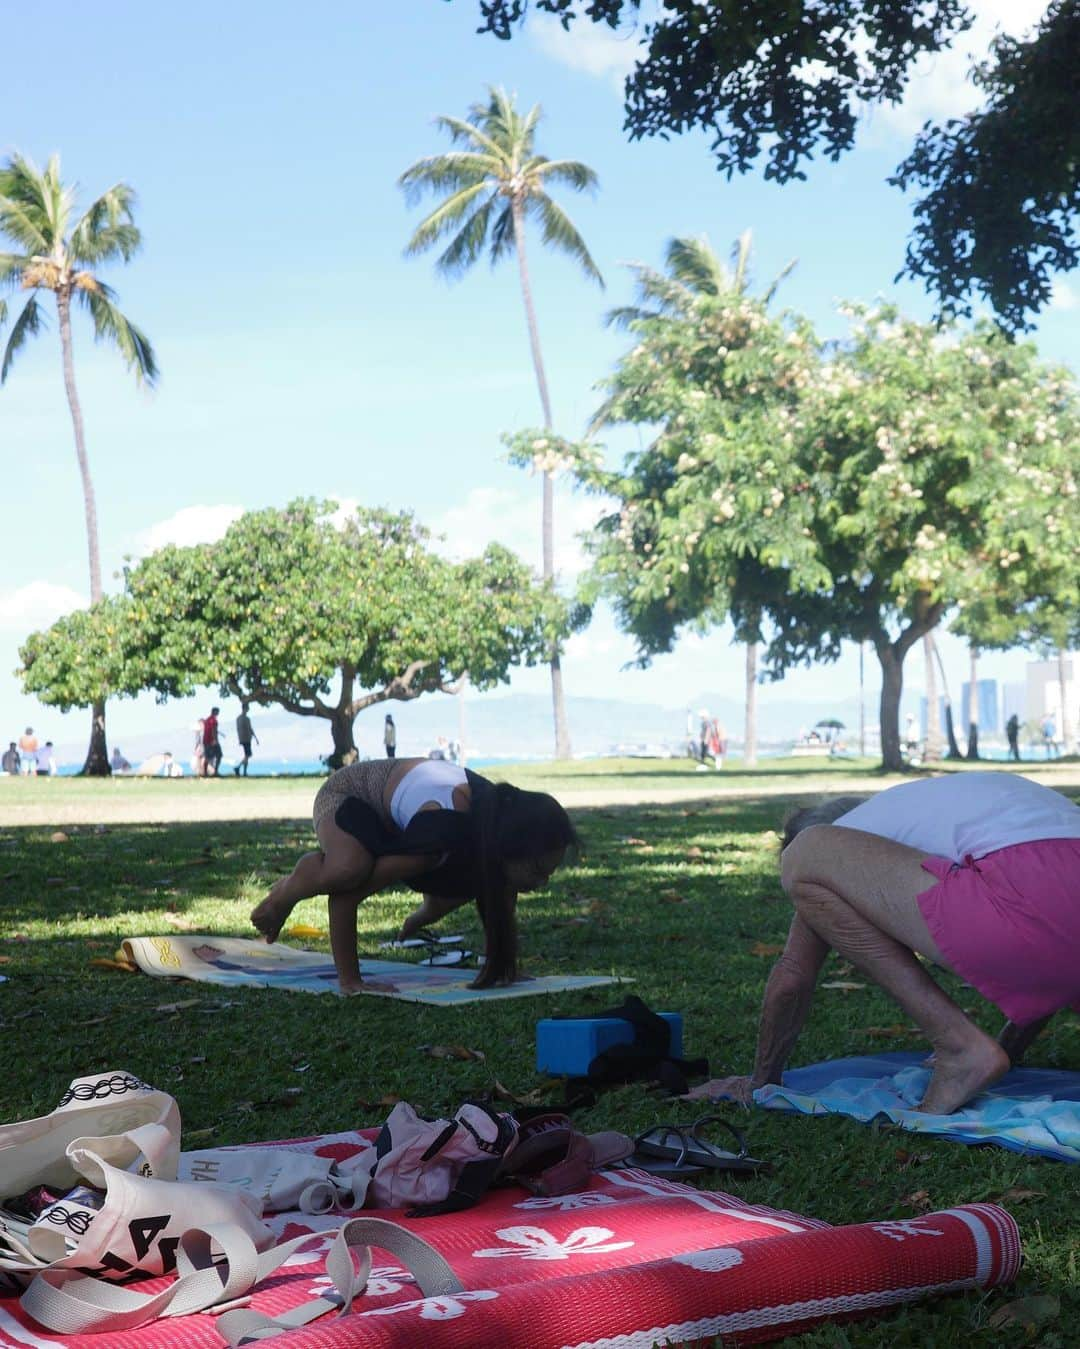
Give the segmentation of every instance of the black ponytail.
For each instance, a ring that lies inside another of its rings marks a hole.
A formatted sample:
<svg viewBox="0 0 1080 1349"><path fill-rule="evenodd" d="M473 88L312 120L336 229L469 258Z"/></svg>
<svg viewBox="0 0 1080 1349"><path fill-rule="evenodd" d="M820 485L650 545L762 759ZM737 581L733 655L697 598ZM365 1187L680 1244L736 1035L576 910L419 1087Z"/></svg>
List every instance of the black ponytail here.
<svg viewBox="0 0 1080 1349"><path fill-rule="evenodd" d="M552 854L577 844L576 833L563 807L547 793L528 792L503 783L493 785L475 800L471 811L476 831L477 906L484 927L486 943L484 966L470 987L485 988L501 983L512 983L517 977L518 940L514 896L509 893L506 862Z"/></svg>

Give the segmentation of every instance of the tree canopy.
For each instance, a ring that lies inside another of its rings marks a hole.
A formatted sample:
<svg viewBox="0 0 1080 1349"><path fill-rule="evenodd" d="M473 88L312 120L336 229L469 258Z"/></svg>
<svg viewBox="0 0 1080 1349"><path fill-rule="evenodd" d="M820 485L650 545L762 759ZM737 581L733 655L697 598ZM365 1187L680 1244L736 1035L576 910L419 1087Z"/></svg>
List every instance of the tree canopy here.
<svg viewBox="0 0 1080 1349"><path fill-rule="evenodd" d="M1002 610L1053 589L1080 547L1075 472L1069 461L1076 394L1065 374L1040 366L1029 348L1014 348L989 324L963 334L917 324L888 308L846 307L853 324L851 341L825 350L804 320L790 315L772 319L748 296L722 295L681 315L656 315L630 321L636 344L617 365L600 419L659 427L650 445L614 471L583 464L578 477L617 503L593 539L592 586L613 600L622 625L636 637L642 660L670 649L683 625L709 626L731 616L743 641L767 621L766 667L777 677L794 664L836 659L844 640L872 642L882 667L881 741L886 766L899 767L899 703L905 654L951 610L981 602Z"/></svg>
<svg viewBox="0 0 1080 1349"><path fill-rule="evenodd" d="M354 753L353 721L363 708L391 699L410 700L432 690L452 691L463 674L481 690L505 680L512 665L542 661L565 622L565 607L510 550L492 544L478 557L454 564L431 551L427 533L408 515L365 509L339 519L332 504L300 499L285 508L250 512L234 523L218 543L162 549L126 571L124 595L61 620L46 632L33 635L22 649L24 687L47 703L67 708L85 703L100 682L114 695L154 690L162 700L216 685L221 692L330 722L335 766Z"/></svg>
<svg viewBox="0 0 1080 1349"><path fill-rule="evenodd" d="M808 161L819 151L834 161L854 144L860 111L867 105L901 100L920 56L947 48L971 24L971 11L959 0L833 0L811 5L775 0L719 0L713 3L659 0L654 19L639 22L645 53L625 82L625 127L632 139L702 129L710 136L717 165L724 173L745 172L764 160L766 177L781 182L806 176ZM944 313L967 314L973 293L987 297L1006 327L1021 329L1049 298L1052 272L1077 265L1075 223L1080 197L1080 121L1075 114L1075 73L1080 63L1080 0L1053 0L1035 33L1021 40L999 37L975 78L986 104L967 117L924 128L913 151L889 181L926 190L915 204L916 226L909 243L903 271L925 281ZM640 15L642 0L533 0L533 9L556 16L565 27L588 22L613 28ZM482 31L509 40L528 9L528 0L478 0Z"/></svg>

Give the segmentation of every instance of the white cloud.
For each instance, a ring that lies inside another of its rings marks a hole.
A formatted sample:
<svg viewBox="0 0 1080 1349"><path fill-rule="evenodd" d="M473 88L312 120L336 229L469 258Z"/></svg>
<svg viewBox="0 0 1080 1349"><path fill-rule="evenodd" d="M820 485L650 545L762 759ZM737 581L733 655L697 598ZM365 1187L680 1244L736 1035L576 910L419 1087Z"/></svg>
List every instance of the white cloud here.
<svg viewBox="0 0 1080 1349"><path fill-rule="evenodd" d="M991 41L997 32L1021 37L1036 26L1047 8L1047 0L973 0L969 7L975 15L972 27L955 38L950 48L942 52L918 58L913 67L905 96L897 106L879 105L868 116L874 141L880 142L898 137L911 140L927 120L939 122L964 116L982 103L982 95L967 78L973 63L987 58Z"/></svg>
<svg viewBox="0 0 1080 1349"><path fill-rule="evenodd" d="M48 627L57 619L77 609L88 607L88 598L69 587L44 580L36 580L16 589L0 592L0 631L16 632L21 635Z"/></svg>
<svg viewBox="0 0 1080 1349"><path fill-rule="evenodd" d="M1062 280L1055 280L1051 287L1051 294L1048 307L1053 310L1068 311L1075 309L1080 301L1080 297L1069 283Z"/></svg>
<svg viewBox="0 0 1080 1349"><path fill-rule="evenodd" d="M462 557L476 553L490 541L500 542L513 549L530 565L539 570L541 563L540 525L541 521L541 488L539 478L532 480L532 489L517 490L495 487L473 488L459 505L452 506L427 522L435 534L444 536L435 546L447 556ZM590 528L604 509L597 498L556 492L555 505L554 555L555 569L563 583L573 579L587 565L584 550L577 535Z"/></svg>
<svg viewBox="0 0 1080 1349"><path fill-rule="evenodd" d="M198 505L180 509L170 517L141 530L135 537L134 550L137 556L146 556L167 545L190 546L201 543L215 542L223 536L229 525L244 513L244 507L229 505Z"/></svg>
<svg viewBox="0 0 1080 1349"><path fill-rule="evenodd" d="M535 13L528 20L527 31L531 40L541 53L562 65L590 76L608 81L618 93L622 93L624 79L640 58L644 47L640 22L631 28L613 30L602 24L580 21L565 30L555 15Z"/></svg>

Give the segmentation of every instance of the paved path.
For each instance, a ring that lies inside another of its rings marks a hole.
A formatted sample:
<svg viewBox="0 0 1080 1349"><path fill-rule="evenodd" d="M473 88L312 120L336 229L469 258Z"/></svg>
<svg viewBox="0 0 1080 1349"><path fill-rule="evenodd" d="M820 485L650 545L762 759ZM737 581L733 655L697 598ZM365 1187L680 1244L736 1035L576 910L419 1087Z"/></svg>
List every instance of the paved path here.
<svg viewBox="0 0 1080 1349"><path fill-rule="evenodd" d="M0 778L0 826L59 826L85 824L173 823L187 821L232 821L248 819L310 820L311 803L319 785L315 780L261 778L239 783L189 779L179 781L126 779L94 783L61 778L30 780ZM647 775L633 775L625 787L608 782L591 788L584 774L581 786L554 788L561 801L570 809L698 803L779 796L804 797L826 794L870 794L903 779L877 775L779 774L770 782L767 771L743 785L735 778L725 780L686 775L684 783L650 783ZM1060 789L1080 791L1080 762L1045 766L1025 765L1026 775Z"/></svg>

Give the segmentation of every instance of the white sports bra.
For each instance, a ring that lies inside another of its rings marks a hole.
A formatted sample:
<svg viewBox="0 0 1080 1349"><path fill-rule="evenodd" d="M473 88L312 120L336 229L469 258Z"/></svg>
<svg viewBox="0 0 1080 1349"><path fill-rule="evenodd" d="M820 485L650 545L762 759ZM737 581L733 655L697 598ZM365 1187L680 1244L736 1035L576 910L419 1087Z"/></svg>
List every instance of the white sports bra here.
<svg viewBox="0 0 1080 1349"><path fill-rule="evenodd" d="M466 773L463 768L445 761L431 760L417 765L408 771L397 785L391 799L390 810L393 821L402 830L406 829L419 809L428 802L435 801L443 809L453 809L453 790L468 783Z"/></svg>

